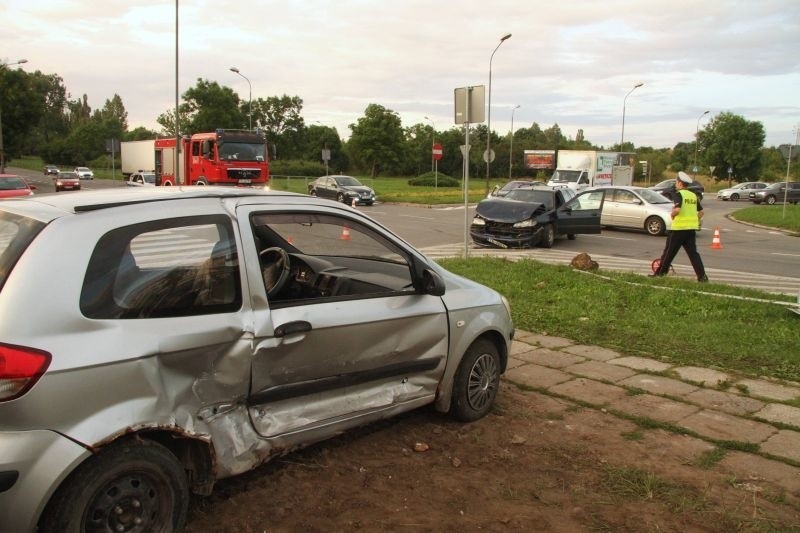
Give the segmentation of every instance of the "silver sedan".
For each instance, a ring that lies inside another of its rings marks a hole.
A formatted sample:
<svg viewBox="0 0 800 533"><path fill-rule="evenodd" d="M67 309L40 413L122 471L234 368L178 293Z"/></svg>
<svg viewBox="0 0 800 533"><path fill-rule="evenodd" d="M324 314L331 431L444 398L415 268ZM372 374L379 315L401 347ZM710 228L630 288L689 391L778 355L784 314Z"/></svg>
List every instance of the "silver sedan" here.
<svg viewBox="0 0 800 533"><path fill-rule="evenodd" d="M749 193L764 189L769 185L763 182L743 182L729 188L723 189L717 192L717 198L725 201L729 200L736 201L740 199L749 199Z"/></svg>
<svg viewBox="0 0 800 533"><path fill-rule="evenodd" d="M671 227L671 217L672 201L656 191L647 188L631 186L610 186L596 188L606 192L601 215L601 225L608 227L622 227L643 230L652 235L664 235Z"/></svg>

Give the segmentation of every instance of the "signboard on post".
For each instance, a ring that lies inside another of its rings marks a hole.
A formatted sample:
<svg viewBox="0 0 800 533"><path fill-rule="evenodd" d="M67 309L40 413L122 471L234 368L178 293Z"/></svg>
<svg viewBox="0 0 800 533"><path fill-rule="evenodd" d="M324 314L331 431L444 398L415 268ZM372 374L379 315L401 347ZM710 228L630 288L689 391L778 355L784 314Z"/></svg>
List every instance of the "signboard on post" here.
<svg viewBox="0 0 800 533"><path fill-rule="evenodd" d="M485 89L483 85L469 87L457 88L454 91L455 107L455 124L474 123L482 123L485 119Z"/></svg>
<svg viewBox="0 0 800 533"><path fill-rule="evenodd" d="M484 162L490 163L494 161L496 156L495 151L491 149L489 150L485 150L483 154L483 158Z"/></svg>
<svg viewBox="0 0 800 533"><path fill-rule="evenodd" d="M556 159L555 150L524 150L524 162L525 168L537 170L542 169L554 169Z"/></svg>
<svg viewBox="0 0 800 533"><path fill-rule="evenodd" d="M443 154L443 150L441 144L437 143L432 145L432 155L433 159L437 161L442 159Z"/></svg>

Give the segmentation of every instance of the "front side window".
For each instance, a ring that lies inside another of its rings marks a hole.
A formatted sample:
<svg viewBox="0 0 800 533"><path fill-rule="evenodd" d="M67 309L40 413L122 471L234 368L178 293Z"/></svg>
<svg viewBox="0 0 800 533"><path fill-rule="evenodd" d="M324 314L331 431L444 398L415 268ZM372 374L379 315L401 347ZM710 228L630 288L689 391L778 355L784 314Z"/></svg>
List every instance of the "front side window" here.
<svg viewBox="0 0 800 533"><path fill-rule="evenodd" d="M577 196L568 202L566 205L574 211L590 210L595 209L601 209L604 193L603 191L592 191L590 192L584 193Z"/></svg>
<svg viewBox="0 0 800 533"><path fill-rule="evenodd" d="M176 317L236 311L241 307L242 299L238 257L232 227L228 218L219 216L206 216L171 219L137 224L116 229L107 233L99 240L91 257L84 281L80 301L81 309L85 316L96 319L122 319Z"/></svg>
<svg viewBox="0 0 800 533"><path fill-rule="evenodd" d="M405 251L372 229L354 221L327 214L299 213L280 213L276 214L257 214L252 217L253 230L257 238L265 287L271 306L296 305L306 302L332 298L348 299L387 296L399 293L414 293L410 262Z"/></svg>

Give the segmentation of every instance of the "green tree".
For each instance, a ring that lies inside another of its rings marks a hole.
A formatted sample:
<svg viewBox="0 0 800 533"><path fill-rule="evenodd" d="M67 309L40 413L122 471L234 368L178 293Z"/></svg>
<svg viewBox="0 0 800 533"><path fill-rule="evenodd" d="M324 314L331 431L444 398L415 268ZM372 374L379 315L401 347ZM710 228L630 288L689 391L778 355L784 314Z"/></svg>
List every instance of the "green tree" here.
<svg viewBox="0 0 800 533"><path fill-rule="evenodd" d="M221 86L215 81L198 79L196 86L190 88L182 95L184 102L178 107L181 114L181 131L189 134L214 131L219 128L241 128L242 124L246 124L247 115L242 113L239 106L240 102L239 96L230 88ZM183 113L187 114L187 123L185 129L183 125ZM174 111L172 124L174 124Z"/></svg>
<svg viewBox="0 0 800 533"><path fill-rule="evenodd" d="M147 140L154 139L158 137L158 132L150 129L140 126L132 130L126 132L123 136L122 140L126 141L130 141Z"/></svg>
<svg viewBox="0 0 800 533"><path fill-rule="evenodd" d="M175 112L174 108L166 111L158 116L156 121L161 127L160 135L164 137L168 137L172 138L176 137L175 116ZM184 109L179 105L179 123L180 135L185 135L189 133L190 119L188 110Z"/></svg>
<svg viewBox="0 0 800 533"><path fill-rule="evenodd" d="M3 144L4 153L0 155L4 161L21 155L26 138L32 133L44 114L45 106L45 95L40 91L36 91L36 85L31 75L21 69L0 66L0 112L2 112Z"/></svg>
<svg viewBox="0 0 800 533"><path fill-rule="evenodd" d="M749 121L738 115L728 112L723 112L714 117L698 135L698 140L702 161L708 166L716 166L715 175L716 180L728 179L727 169L732 168L732 176L736 181L748 179L759 175L761 165L762 149L765 138L764 126L758 121Z"/></svg>
<svg viewBox="0 0 800 533"><path fill-rule="evenodd" d="M253 106L253 123L265 130L268 142L273 146L273 156L282 159L296 159L301 158L304 151L304 144L305 124L301 114L303 106L303 100L298 96L289 96L285 94L279 97L260 98L252 102ZM249 102L243 102L241 109L246 118Z"/></svg>
<svg viewBox="0 0 800 533"><path fill-rule="evenodd" d="M304 137L305 141L303 151L301 155L302 159L309 161L322 162L322 150L327 148L330 152L330 159L328 162L329 173L338 173L348 171L349 163L340 138L335 128L322 125L311 125L305 128Z"/></svg>
<svg viewBox="0 0 800 533"><path fill-rule="evenodd" d="M404 136L400 117L396 112L389 110L378 104L369 104L365 110L364 116L358 119L357 123L348 125L352 133L347 145L349 154L353 157L354 162L369 173L372 178L382 171L390 172L400 166L400 158L403 153Z"/></svg>

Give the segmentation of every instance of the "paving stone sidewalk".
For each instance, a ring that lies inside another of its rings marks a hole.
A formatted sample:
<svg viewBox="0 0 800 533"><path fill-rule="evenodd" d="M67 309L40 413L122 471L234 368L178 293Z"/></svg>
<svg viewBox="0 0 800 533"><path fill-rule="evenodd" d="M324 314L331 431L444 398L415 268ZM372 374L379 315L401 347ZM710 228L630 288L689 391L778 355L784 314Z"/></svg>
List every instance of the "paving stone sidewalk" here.
<svg viewBox="0 0 800 533"><path fill-rule="evenodd" d="M785 403L800 398L800 383L779 383L765 379L744 379L713 369L688 366L677 366L654 359L628 356L603 348L578 344L569 339L534 334L517 329L504 380L522 385L625 416L644 417L684 429L711 442L736 442L755 447L764 456L779 459L776 468L781 468L780 460L786 460L785 467L800 477L800 470L789 463L800 463L800 408ZM763 462L763 457L753 455L754 462Z"/></svg>

